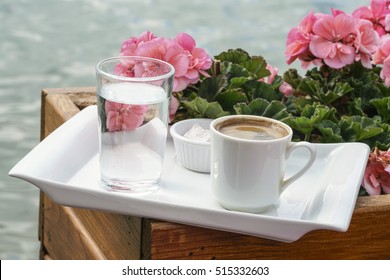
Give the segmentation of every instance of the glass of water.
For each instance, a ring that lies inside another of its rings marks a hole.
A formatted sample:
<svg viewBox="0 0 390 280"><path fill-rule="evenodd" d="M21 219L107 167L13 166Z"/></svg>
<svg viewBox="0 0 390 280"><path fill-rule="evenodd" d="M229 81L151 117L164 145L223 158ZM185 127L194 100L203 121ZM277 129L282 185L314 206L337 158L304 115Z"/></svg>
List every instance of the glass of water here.
<svg viewBox="0 0 390 280"><path fill-rule="evenodd" d="M99 139L100 147L99 152L102 184L105 188L112 191L122 191L134 193L147 193L157 191L160 184L167 133L167 128L169 117L169 109L173 85L174 67L166 62L152 58L140 57L121 56L106 59L98 63L96 67L97 85L97 102L99 125Z"/></svg>

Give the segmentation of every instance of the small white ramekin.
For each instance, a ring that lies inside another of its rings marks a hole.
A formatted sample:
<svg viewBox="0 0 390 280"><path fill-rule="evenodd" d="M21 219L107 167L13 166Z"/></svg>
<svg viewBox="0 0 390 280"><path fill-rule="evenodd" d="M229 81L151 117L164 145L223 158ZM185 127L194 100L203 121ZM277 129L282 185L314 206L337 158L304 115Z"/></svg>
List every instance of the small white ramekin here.
<svg viewBox="0 0 390 280"><path fill-rule="evenodd" d="M184 167L193 171L205 173L210 173L210 142L204 142L186 138L187 137L182 136L188 131L196 124L202 127L203 129L208 130L212 119L189 119L180 121L172 125L170 129L170 133L173 139L178 163Z"/></svg>

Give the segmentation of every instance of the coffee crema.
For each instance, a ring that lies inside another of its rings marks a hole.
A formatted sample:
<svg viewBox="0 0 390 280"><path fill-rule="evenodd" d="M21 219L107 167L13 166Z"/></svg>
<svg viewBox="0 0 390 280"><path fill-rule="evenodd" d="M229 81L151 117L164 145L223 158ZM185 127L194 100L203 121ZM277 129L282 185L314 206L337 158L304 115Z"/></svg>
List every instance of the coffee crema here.
<svg viewBox="0 0 390 280"><path fill-rule="evenodd" d="M280 125L275 124L271 122L263 121L257 121L244 119L239 122L225 122L220 124L216 129L220 132L226 135L237 138L249 140L272 140L284 137L288 135L288 131Z"/></svg>

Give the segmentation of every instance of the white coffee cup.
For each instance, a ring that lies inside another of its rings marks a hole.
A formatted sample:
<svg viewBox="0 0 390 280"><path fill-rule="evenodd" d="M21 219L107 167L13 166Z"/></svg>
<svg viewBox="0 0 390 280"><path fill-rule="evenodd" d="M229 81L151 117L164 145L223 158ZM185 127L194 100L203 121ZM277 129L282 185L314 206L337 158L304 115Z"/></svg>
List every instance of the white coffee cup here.
<svg viewBox="0 0 390 280"><path fill-rule="evenodd" d="M217 201L226 209L254 213L262 212L271 207L278 204L281 193L294 181L303 175L312 165L316 157L316 150L313 144L306 142L291 142L293 132L289 126L279 121L265 117L245 115L233 115L216 119L210 124L211 136L211 184L212 192ZM307 163L297 172L288 179L284 179L286 161L293 151L299 148L303 148L309 151Z"/></svg>

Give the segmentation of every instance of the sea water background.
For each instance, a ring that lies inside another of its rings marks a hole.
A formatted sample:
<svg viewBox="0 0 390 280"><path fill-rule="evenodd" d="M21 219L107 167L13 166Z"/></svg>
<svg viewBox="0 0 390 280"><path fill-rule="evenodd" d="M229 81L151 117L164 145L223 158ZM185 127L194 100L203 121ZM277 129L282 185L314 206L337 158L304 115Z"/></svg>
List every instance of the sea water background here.
<svg viewBox="0 0 390 280"><path fill-rule="evenodd" d="M329 13L331 6L351 13L356 7L369 4L369 0L267 0L226 0L222 1L198 0L141 0L0 0L0 255L0 259L37 259L39 251L38 230L38 216L39 192L37 188L20 180L10 178L7 174L11 167L15 164L39 142L40 121L40 92L42 88L61 87L95 86L94 66L98 60L118 54L122 41L132 36L137 36L147 29L159 36L173 37L180 32L187 32L195 38L198 46L206 49L212 56L230 48L243 48L252 55L262 55L272 65L279 68L281 73L289 67L285 64L284 51L287 33L293 27L310 11ZM292 65L299 68L299 64Z"/></svg>

